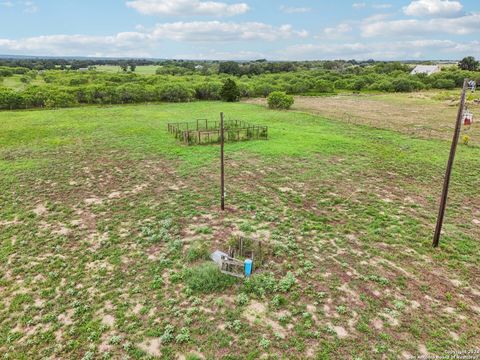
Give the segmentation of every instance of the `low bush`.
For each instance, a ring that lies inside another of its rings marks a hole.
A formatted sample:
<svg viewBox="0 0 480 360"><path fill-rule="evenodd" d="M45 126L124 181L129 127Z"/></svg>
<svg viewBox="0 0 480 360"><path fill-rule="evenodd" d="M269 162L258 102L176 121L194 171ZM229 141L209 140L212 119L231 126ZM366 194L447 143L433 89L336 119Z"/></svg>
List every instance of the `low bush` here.
<svg viewBox="0 0 480 360"><path fill-rule="evenodd" d="M158 92L160 100L168 102L188 102L193 100L195 96L195 90L194 90L186 85L173 83L172 84L168 84L160 88Z"/></svg>
<svg viewBox="0 0 480 360"><path fill-rule="evenodd" d="M448 79L438 79L433 83L433 87L439 89L454 89L456 85L454 80Z"/></svg>
<svg viewBox="0 0 480 360"><path fill-rule="evenodd" d="M217 100L221 99L222 84L219 82L211 82L207 81L207 82L202 83L195 86L196 98L200 100Z"/></svg>
<svg viewBox="0 0 480 360"><path fill-rule="evenodd" d="M316 82L313 90L320 93L333 93L334 91L334 87L332 83L332 82L325 80L318 80Z"/></svg>
<svg viewBox="0 0 480 360"><path fill-rule="evenodd" d="M186 260L189 262L194 262L198 260L206 260L209 258L209 254L208 247L202 242L197 242L192 245L188 250L186 254Z"/></svg>
<svg viewBox="0 0 480 360"><path fill-rule="evenodd" d="M381 80L379 81L374 83L369 86L369 89L372 90L382 91L386 92L390 92L394 91L394 87L391 81L385 80Z"/></svg>
<svg viewBox="0 0 480 360"><path fill-rule="evenodd" d="M286 110L290 109L293 104L294 104L294 100L293 96L288 95L284 92L276 91L277 92L273 92L268 96L268 100L267 98L269 108L274 109L279 109Z"/></svg>
<svg viewBox="0 0 480 360"><path fill-rule="evenodd" d="M410 92L423 89L425 87L424 84L418 81L413 80L406 78L399 78L394 80L393 80L392 84L395 92Z"/></svg>

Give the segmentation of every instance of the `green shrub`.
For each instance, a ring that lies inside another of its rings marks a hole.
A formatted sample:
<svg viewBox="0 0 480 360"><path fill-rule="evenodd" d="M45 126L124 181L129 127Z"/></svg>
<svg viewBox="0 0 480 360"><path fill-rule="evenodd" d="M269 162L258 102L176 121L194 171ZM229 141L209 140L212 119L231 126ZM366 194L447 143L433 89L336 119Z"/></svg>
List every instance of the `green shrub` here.
<svg viewBox="0 0 480 360"><path fill-rule="evenodd" d="M456 85L454 80L448 79L438 79L433 83L433 87L439 89L454 89Z"/></svg>
<svg viewBox="0 0 480 360"><path fill-rule="evenodd" d="M8 77L13 76L14 72L13 69L6 67L1 67L0 70L0 76L4 77Z"/></svg>
<svg viewBox="0 0 480 360"><path fill-rule="evenodd" d="M69 83L70 86L76 86L83 85L88 83L88 78L82 77L78 77L76 78L72 78Z"/></svg>
<svg viewBox="0 0 480 360"><path fill-rule="evenodd" d="M354 80L354 81L349 87L350 90L359 91L360 91L368 86L368 83L366 79L362 78L358 78Z"/></svg>
<svg viewBox="0 0 480 360"><path fill-rule="evenodd" d="M348 80L344 79L340 79L340 80L335 81L334 85L335 89L349 89L349 84Z"/></svg>
<svg viewBox="0 0 480 360"><path fill-rule="evenodd" d="M202 242L195 242L188 250L186 256L186 260L189 262L193 262L199 260L207 260L209 256L209 252L207 246Z"/></svg>
<svg viewBox="0 0 480 360"><path fill-rule="evenodd" d="M161 87L158 90L160 100L170 102L188 102L193 100L195 95L195 91L186 85L184 84L171 83Z"/></svg>
<svg viewBox="0 0 480 360"><path fill-rule="evenodd" d="M52 92L52 94L48 96L48 97L45 102L45 106L48 108L63 108L75 106L77 103L76 98L72 95L68 93L64 92Z"/></svg>
<svg viewBox="0 0 480 360"><path fill-rule="evenodd" d="M20 108L24 106L24 98L20 92L17 92L13 90L7 89L0 89L0 109L4 109L11 110Z"/></svg>
<svg viewBox="0 0 480 360"><path fill-rule="evenodd" d="M330 81L324 80L318 80L315 82L315 86L313 90L320 93L331 93L334 91L334 87L332 83Z"/></svg>
<svg viewBox="0 0 480 360"><path fill-rule="evenodd" d="M223 101L232 102L236 102L240 100L240 91L235 81L231 79L227 79L224 84L221 91L221 98Z"/></svg>
<svg viewBox="0 0 480 360"><path fill-rule="evenodd" d="M184 280L186 284L192 291L200 293L209 293L222 291L233 285L236 281L236 278L221 273L218 267L213 263L206 263L186 270L184 277Z"/></svg>
<svg viewBox="0 0 480 360"><path fill-rule="evenodd" d="M394 80L393 80L392 84L395 92L410 92L424 88L424 86L421 82L413 80L411 80L407 78L399 78Z"/></svg>
<svg viewBox="0 0 480 360"><path fill-rule="evenodd" d="M376 90L381 91L390 92L394 91L394 87L391 81L387 80L381 80L379 81L374 83L369 86L369 89L372 90Z"/></svg>
<svg viewBox="0 0 480 360"><path fill-rule="evenodd" d="M272 273L260 273L246 279L244 285L245 291L248 293L253 293L258 296L262 296L269 293L273 293L275 291L277 283L275 278Z"/></svg>
<svg viewBox="0 0 480 360"><path fill-rule="evenodd" d="M267 98L269 108L274 109L281 109L286 110L290 109L293 104L294 104L294 100L293 96L288 95L284 92L276 91L277 92L273 92L268 96L268 100Z"/></svg>
<svg viewBox="0 0 480 360"><path fill-rule="evenodd" d="M258 96L267 97L273 92L278 91L280 91L280 89L274 85L262 82L263 83L258 84L254 84L254 96Z"/></svg>
<svg viewBox="0 0 480 360"><path fill-rule="evenodd" d="M219 82L206 82L202 83L195 86L196 98L200 100L220 100L221 98L222 84Z"/></svg>

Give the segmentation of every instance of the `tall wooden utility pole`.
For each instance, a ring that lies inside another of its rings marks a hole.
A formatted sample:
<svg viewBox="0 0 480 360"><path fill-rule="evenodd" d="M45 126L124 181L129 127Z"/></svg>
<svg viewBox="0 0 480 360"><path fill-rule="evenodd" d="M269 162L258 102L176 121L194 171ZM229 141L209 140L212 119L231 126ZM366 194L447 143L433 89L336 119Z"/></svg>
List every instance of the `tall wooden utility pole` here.
<svg viewBox="0 0 480 360"><path fill-rule="evenodd" d="M225 209L225 182L224 161L224 116L223 111L220 115L221 120L220 123L220 132L221 154L221 186L221 210L224 211Z"/></svg>
<svg viewBox="0 0 480 360"><path fill-rule="evenodd" d="M465 78L457 117L456 125L451 147L450 154L448 162L444 181L443 190L440 202L440 206L435 233L433 241L433 247L438 247L440 239L446 207L447 200L451 176L454 161L457 147L459 139L465 105L466 99L466 94L469 80Z"/></svg>

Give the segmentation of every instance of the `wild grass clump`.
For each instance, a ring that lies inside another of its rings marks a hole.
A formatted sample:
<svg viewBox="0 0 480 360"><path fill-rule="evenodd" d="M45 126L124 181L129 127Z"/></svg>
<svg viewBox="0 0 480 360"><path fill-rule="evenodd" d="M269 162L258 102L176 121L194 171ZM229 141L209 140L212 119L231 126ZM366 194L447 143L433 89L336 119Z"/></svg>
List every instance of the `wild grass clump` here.
<svg viewBox="0 0 480 360"><path fill-rule="evenodd" d="M189 263L192 263L199 260L208 260L209 256L209 251L207 247L204 243L199 242L195 242L187 251L186 256L185 255L186 259Z"/></svg>
<svg viewBox="0 0 480 360"><path fill-rule="evenodd" d="M172 234L175 230L174 228L172 219L165 219L152 226L145 226L141 228L141 233L144 239L151 243L155 243L168 242L172 240Z"/></svg>
<svg viewBox="0 0 480 360"><path fill-rule="evenodd" d="M222 291L232 286L237 281L234 277L223 274L214 263L206 263L190 268L185 271L184 279L185 283L193 292L202 293L209 293Z"/></svg>

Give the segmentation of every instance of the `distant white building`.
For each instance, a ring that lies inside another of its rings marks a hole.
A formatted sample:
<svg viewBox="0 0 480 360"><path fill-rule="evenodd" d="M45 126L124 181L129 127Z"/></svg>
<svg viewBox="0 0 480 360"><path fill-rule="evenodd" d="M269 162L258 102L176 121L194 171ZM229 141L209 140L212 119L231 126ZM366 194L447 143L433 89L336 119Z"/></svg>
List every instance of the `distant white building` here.
<svg viewBox="0 0 480 360"><path fill-rule="evenodd" d="M439 65L418 65L412 70L411 75L421 74L425 74L428 76L441 71L441 69Z"/></svg>

